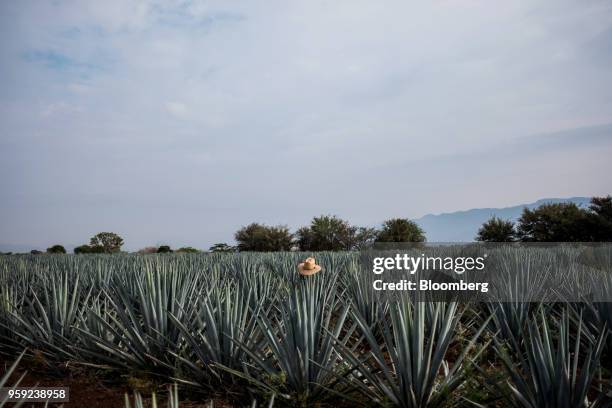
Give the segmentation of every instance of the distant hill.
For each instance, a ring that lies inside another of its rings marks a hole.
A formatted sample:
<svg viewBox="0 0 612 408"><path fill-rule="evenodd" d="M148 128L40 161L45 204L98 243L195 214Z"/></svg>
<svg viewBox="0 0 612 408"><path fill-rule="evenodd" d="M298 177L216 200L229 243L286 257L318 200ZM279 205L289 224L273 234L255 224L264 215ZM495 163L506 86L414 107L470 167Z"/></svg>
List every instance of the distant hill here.
<svg viewBox="0 0 612 408"><path fill-rule="evenodd" d="M484 208L438 214L429 214L414 220L424 229L428 242L460 242L473 241L480 226L492 216L496 216L500 218L515 221L519 218L522 212L525 207L532 209L546 203L562 203L571 202L583 207L588 207L590 201L590 197L574 197L570 198L548 198L539 200L533 203L525 204L502 208Z"/></svg>

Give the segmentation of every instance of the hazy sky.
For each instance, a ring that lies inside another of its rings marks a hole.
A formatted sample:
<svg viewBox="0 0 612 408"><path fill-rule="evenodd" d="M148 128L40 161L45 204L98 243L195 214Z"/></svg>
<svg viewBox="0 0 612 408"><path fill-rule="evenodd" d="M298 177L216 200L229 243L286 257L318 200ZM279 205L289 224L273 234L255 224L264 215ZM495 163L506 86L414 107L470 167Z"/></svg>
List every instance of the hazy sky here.
<svg viewBox="0 0 612 408"><path fill-rule="evenodd" d="M234 230L252 221L300 226L321 213L336 214L357 224L375 225L392 216L412 217L476 207L508 206L547 197L587 196L612 193L612 4L609 0L489 1L277 1L93 1L1 1L0 11L0 243L25 244L45 248L53 243L80 244L99 231L115 231L124 236L128 250L161 243L206 248L216 242L231 242Z"/></svg>

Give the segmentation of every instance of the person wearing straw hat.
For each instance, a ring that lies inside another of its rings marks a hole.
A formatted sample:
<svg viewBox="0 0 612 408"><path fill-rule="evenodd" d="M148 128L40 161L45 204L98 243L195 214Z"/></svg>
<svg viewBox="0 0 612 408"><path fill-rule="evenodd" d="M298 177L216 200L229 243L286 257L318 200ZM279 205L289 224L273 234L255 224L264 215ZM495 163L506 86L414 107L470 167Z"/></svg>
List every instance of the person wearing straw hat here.
<svg viewBox="0 0 612 408"><path fill-rule="evenodd" d="M321 271L322 267L319 265L317 265L315 259L312 257L307 257L302 263L298 264L298 271L301 275L306 276L313 275Z"/></svg>

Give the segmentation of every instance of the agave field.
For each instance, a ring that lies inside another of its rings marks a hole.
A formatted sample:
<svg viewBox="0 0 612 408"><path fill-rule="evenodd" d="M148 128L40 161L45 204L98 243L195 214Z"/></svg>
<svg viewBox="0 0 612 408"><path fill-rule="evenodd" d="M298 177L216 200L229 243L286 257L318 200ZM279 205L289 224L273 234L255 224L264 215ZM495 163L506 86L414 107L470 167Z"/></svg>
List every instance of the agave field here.
<svg viewBox="0 0 612 408"><path fill-rule="evenodd" d="M404 295L391 300L372 289L372 276L361 269L358 253L314 253L323 271L307 278L296 274L296 264L311 253L170 254L158 255L86 255L0 256L0 346L4 361L15 361L23 354L19 365L44 364L51 373L75 367L118 378L145 379L159 385L159 394L168 406L179 407L179 396L202 401L219 398L233 406L384 406L415 407L438 406L595 407L611 406L612 342L608 329L612 324L612 304L585 299L579 302L456 302L416 301ZM520 248L510 255L514 259L533 258L552 251ZM611 271L601 271L601 287L612 288ZM143 396L126 398L126 406L143 406Z"/></svg>

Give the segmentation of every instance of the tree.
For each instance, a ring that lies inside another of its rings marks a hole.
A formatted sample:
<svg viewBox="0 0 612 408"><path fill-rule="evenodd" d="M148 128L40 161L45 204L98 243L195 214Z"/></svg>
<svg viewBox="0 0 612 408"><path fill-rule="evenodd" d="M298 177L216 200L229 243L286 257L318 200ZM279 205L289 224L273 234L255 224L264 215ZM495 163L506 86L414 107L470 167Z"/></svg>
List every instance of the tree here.
<svg viewBox="0 0 612 408"><path fill-rule="evenodd" d="M516 233L514 229L514 224L511 220L506 220L493 216L479 228L476 238L477 241L488 242L512 242L516 240Z"/></svg>
<svg viewBox="0 0 612 408"><path fill-rule="evenodd" d="M124 242L122 238L118 235L114 233L110 232L101 232L92 237L90 241L90 247L101 247L104 253L110 253L119 252Z"/></svg>
<svg viewBox="0 0 612 408"><path fill-rule="evenodd" d="M235 248L231 246L226 243L217 243L212 246L208 249L212 252L221 252L226 253L231 252L235 252Z"/></svg>
<svg viewBox="0 0 612 408"><path fill-rule="evenodd" d="M300 227L296 232L296 243L300 250L305 251L309 251L313 248L314 236L312 231L310 227Z"/></svg>
<svg viewBox="0 0 612 408"><path fill-rule="evenodd" d="M235 239L238 243L237 248L240 251L265 251L266 247L266 234L267 230L265 226L257 223L252 223L247 226L240 228L235 234Z"/></svg>
<svg viewBox="0 0 612 408"><path fill-rule="evenodd" d="M425 242L426 238L424 232L415 222L408 219L400 218L393 218L385 221L382 226L382 229L378 235L377 242Z"/></svg>
<svg viewBox="0 0 612 408"><path fill-rule="evenodd" d="M355 234L354 242L352 246L352 249L360 250L364 249L368 247L376 241L380 233L379 229L367 227L359 227Z"/></svg>
<svg viewBox="0 0 612 408"><path fill-rule="evenodd" d="M589 213L587 217L588 228L590 232L590 236L593 241L602 242L612 242L612 196L609 195L605 197L594 197L591 199L591 203L589 207Z"/></svg>
<svg viewBox="0 0 612 408"><path fill-rule="evenodd" d="M74 253L77 254L82 254L91 253L91 247L88 245L81 245L74 248Z"/></svg>
<svg viewBox="0 0 612 408"><path fill-rule="evenodd" d="M578 242L593 241L592 226L590 228L589 213L586 209L580 208L574 203L557 203L553 204L544 204L532 210L525 208L521 216L518 221L517 230L517 235L520 240L526 242Z"/></svg>
<svg viewBox="0 0 612 408"><path fill-rule="evenodd" d="M267 227L267 239L270 251L290 251L293 245L293 234L291 234L286 226L275 226L273 227Z"/></svg>
<svg viewBox="0 0 612 408"><path fill-rule="evenodd" d="M32 250L31 249L30 254L35 255L39 255L43 253L42 251L38 250Z"/></svg>
<svg viewBox="0 0 612 408"><path fill-rule="evenodd" d="M171 253L173 252L169 245L162 245L157 249L157 253Z"/></svg>
<svg viewBox="0 0 612 408"><path fill-rule="evenodd" d="M197 253L201 252L197 249L192 247L182 247L178 249L174 252L181 253Z"/></svg>
<svg viewBox="0 0 612 408"><path fill-rule="evenodd" d="M313 218L309 227L303 227L298 230L296 234L298 238L297 243L300 249L304 251L331 251L350 250L354 247L357 228L352 226L346 221L341 219L336 216L326 215Z"/></svg>
<svg viewBox="0 0 612 408"><path fill-rule="evenodd" d="M284 226L269 226L257 223L253 223L242 228L235 233L235 239L238 243L237 248L240 251L257 251L261 252L280 251L290 251L294 237L289 232L288 228Z"/></svg>
<svg viewBox="0 0 612 408"><path fill-rule="evenodd" d="M62 245L56 244L46 249L47 253L58 254L66 254L66 250Z"/></svg>
<svg viewBox="0 0 612 408"><path fill-rule="evenodd" d="M88 245L84 245L78 246L74 248L74 253L77 254L81 254L100 253L104 253L104 248L101 246L92 246Z"/></svg>
<svg viewBox="0 0 612 408"><path fill-rule="evenodd" d="M609 221L612 221L612 196L609 195L605 197L592 197L591 202L589 209L599 216Z"/></svg>

